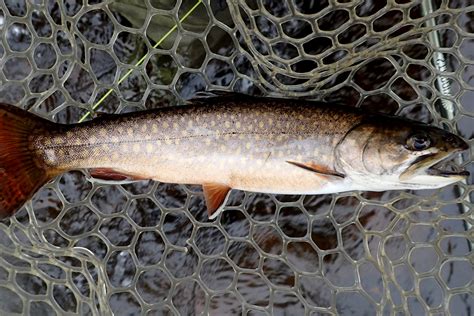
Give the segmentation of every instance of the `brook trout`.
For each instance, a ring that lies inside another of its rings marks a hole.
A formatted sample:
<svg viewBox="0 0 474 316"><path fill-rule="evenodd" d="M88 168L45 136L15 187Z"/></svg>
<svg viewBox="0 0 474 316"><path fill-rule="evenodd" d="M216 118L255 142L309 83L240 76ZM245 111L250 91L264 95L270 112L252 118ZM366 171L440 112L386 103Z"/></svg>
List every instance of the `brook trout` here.
<svg viewBox="0 0 474 316"><path fill-rule="evenodd" d="M94 177L109 180L153 179L164 182L202 185L210 219L214 218L222 208L231 189L280 194L321 194L355 190L382 191L396 189L414 189L437 188L462 180L469 174L465 171L448 171L439 164L456 153L468 149L468 145L462 138L439 128L393 116L366 113L354 108L316 102L235 96L205 99L187 106L179 106L121 115L102 117L84 123L69 125L56 124L9 105L0 105L0 213L3 218L14 213L47 181L69 170L87 168Z"/></svg>

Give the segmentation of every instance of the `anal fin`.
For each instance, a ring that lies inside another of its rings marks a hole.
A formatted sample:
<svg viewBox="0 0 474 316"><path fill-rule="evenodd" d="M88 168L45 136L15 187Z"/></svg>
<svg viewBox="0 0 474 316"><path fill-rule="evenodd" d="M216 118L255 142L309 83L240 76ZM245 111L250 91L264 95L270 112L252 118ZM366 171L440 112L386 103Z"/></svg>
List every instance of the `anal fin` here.
<svg viewBox="0 0 474 316"><path fill-rule="evenodd" d="M345 179L345 175L334 170L329 169L327 166L317 164L312 162L304 163L293 161L288 161L286 162L296 166L304 169L310 171L326 176L336 177L341 179Z"/></svg>
<svg viewBox="0 0 474 316"><path fill-rule="evenodd" d="M135 175L129 174L110 168L96 168L89 170L91 177L108 182L115 183L124 183L143 180L147 180L148 178Z"/></svg>
<svg viewBox="0 0 474 316"><path fill-rule="evenodd" d="M221 184L215 183L205 183L201 186L203 186L203 190L207 207L209 219L214 219L220 212L225 204L227 198L231 189L229 186Z"/></svg>

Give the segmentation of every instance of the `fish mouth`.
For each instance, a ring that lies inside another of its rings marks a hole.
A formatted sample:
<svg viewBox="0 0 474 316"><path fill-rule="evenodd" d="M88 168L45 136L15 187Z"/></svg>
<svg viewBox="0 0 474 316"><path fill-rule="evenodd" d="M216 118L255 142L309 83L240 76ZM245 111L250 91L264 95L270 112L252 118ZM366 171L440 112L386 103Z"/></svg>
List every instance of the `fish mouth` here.
<svg viewBox="0 0 474 316"><path fill-rule="evenodd" d="M454 166L453 162L451 158L457 153L466 149L464 148L460 148L447 153L431 153L418 157L399 177L400 181L411 183L417 182L417 178L423 179L423 182L427 180L428 175L430 182L445 182L447 181L452 182L463 180L467 178L470 174L469 172L458 167Z"/></svg>
<svg viewBox="0 0 474 316"><path fill-rule="evenodd" d="M470 174L468 171L464 170L451 170L445 169L442 167L447 167L442 163L438 163L442 166L436 167L438 166L433 166L425 170L425 173L428 175L444 177L458 177L467 178Z"/></svg>

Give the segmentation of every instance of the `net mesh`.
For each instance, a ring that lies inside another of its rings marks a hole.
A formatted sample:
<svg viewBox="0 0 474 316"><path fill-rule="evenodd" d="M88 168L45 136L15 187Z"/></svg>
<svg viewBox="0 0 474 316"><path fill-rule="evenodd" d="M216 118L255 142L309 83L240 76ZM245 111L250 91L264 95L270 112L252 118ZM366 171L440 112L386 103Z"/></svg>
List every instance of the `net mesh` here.
<svg viewBox="0 0 474 316"><path fill-rule="evenodd" d="M92 180L85 169L64 174L43 187L16 216L0 224L0 308L2 313L48 315L69 313L102 315L225 314L407 314L433 314L470 315L474 306L472 291L472 179L443 189L424 191L362 192L317 196L279 196L233 191L225 212L214 221L208 221L200 187L144 181L118 186ZM10 102L56 122L75 123L90 112L122 113L183 103L201 90L217 90L321 99L412 118L453 130L472 143L474 127L474 5L469 1L297 1L217 1L129 0L107 1L4 0L0 4L0 57L1 102ZM473 173L472 153L465 153L455 161Z"/></svg>

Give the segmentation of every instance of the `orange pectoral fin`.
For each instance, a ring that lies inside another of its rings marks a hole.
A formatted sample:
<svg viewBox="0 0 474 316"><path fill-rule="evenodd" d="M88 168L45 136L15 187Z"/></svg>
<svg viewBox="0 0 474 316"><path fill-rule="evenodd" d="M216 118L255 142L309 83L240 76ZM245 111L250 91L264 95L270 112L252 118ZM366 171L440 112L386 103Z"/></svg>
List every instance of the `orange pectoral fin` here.
<svg viewBox="0 0 474 316"><path fill-rule="evenodd" d="M218 215L220 210L225 203L227 197L231 188L227 186L222 184L212 183L203 183L203 190L207 207L209 219L214 219Z"/></svg>
<svg viewBox="0 0 474 316"><path fill-rule="evenodd" d="M90 169L90 174L93 178L108 181L134 181L145 180L149 178L147 178L135 175L128 174L115 170L111 168L97 168L93 169Z"/></svg>
<svg viewBox="0 0 474 316"><path fill-rule="evenodd" d="M289 163L296 166L304 169L310 171L326 176L330 176L335 177L342 179L345 179L345 175L334 170L329 169L327 166L321 165L311 162L307 163L303 163L292 161L286 161Z"/></svg>

